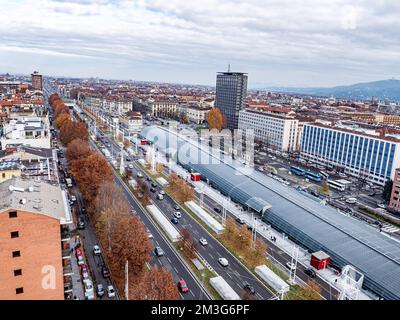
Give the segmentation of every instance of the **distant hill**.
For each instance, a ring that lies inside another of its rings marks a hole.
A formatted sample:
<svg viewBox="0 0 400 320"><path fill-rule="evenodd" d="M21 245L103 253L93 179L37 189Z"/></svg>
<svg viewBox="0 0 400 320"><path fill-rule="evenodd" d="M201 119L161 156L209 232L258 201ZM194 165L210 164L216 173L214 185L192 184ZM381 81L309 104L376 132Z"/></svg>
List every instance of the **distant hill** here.
<svg viewBox="0 0 400 320"><path fill-rule="evenodd" d="M365 83L361 83L345 86L339 86L328 88L300 88L278 87L265 88L270 91L277 92L293 93L311 95L326 97L331 97L347 99L364 100L368 100L372 98L400 101L400 80L391 79L389 80L384 80Z"/></svg>

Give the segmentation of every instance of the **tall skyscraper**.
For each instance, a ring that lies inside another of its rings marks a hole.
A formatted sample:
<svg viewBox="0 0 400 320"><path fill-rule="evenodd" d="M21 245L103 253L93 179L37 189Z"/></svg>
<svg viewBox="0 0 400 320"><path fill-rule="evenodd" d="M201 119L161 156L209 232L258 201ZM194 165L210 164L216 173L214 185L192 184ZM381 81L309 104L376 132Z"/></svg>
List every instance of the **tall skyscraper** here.
<svg viewBox="0 0 400 320"><path fill-rule="evenodd" d="M247 93L247 82L248 78L247 73L231 72L228 68L228 72L220 72L217 74L216 87L216 98L215 105L221 112L224 117L226 117L227 124L227 128L232 130L238 128L239 111L244 109L245 101Z"/></svg>
<svg viewBox="0 0 400 320"><path fill-rule="evenodd" d="M33 89L38 90L43 90L42 75L40 74L36 71L34 71L31 75L31 80Z"/></svg>

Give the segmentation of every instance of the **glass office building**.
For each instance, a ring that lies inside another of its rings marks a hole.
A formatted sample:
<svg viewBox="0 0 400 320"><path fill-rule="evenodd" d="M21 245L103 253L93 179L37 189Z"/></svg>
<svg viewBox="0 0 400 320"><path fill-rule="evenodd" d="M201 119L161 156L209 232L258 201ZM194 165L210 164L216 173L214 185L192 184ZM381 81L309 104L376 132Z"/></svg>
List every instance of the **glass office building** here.
<svg viewBox="0 0 400 320"><path fill-rule="evenodd" d="M207 180L210 185L239 204L247 210L251 210L264 221L285 234L292 240L312 252L322 250L331 256L332 264L341 268L347 265L351 265L364 274L364 287L374 292L385 299L400 299L400 249L399 242L382 234L375 228L351 217L340 214L335 208L323 205L311 199L295 189L287 186L255 170L250 170L238 162L224 161L224 155L218 152L212 152L210 148L175 132L162 128L153 126L142 129L142 135L154 144L158 151L165 153L190 171L199 172L203 179Z"/></svg>
<svg viewBox="0 0 400 320"><path fill-rule="evenodd" d="M246 73L230 72L221 72L217 74L216 87L216 96L215 105L226 119L227 124L227 128L232 130L238 128L239 111L244 109L247 92L247 83L248 77Z"/></svg>
<svg viewBox="0 0 400 320"><path fill-rule="evenodd" d="M400 165L399 150L400 140L393 137L382 137L355 131L351 131L347 129L334 127L330 127L318 124L306 124L303 128L300 157L305 160L313 161L325 165L331 165L343 168L345 172L356 177L362 177L369 181L380 185L384 185L387 179L394 177L394 171Z"/></svg>

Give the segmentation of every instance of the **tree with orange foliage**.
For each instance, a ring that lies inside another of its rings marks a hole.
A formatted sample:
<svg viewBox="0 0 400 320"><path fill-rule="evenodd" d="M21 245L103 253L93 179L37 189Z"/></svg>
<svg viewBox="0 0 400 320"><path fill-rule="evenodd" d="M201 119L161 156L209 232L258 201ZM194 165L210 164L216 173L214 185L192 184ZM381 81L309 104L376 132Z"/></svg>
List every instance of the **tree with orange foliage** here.
<svg viewBox="0 0 400 320"><path fill-rule="evenodd" d="M58 94L59 93L54 93L50 95L48 101L50 105L54 105L53 104L55 100L59 100L60 98Z"/></svg>
<svg viewBox="0 0 400 320"><path fill-rule="evenodd" d="M55 121L55 127L59 129L66 123L69 122L71 122L71 118L70 117L67 113L63 113L58 116Z"/></svg>
<svg viewBox="0 0 400 320"><path fill-rule="evenodd" d="M217 107L213 107L208 113L207 116L207 120L209 127L210 131L212 129L216 129L219 131L223 129L226 125L226 120L224 120L224 118L221 112Z"/></svg>
<svg viewBox="0 0 400 320"><path fill-rule="evenodd" d="M67 158L71 164L74 160L76 160L90 156L94 151L93 150L88 144L87 141L78 138L73 140L68 144L66 154Z"/></svg>
<svg viewBox="0 0 400 320"><path fill-rule="evenodd" d="M131 299L140 300L179 300L179 295L177 287L172 276L164 266L160 270L156 265L145 274L140 283L140 285L136 286L134 291L132 295Z"/></svg>
<svg viewBox="0 0 400 320"><path fill-rule="evenodd" d="M133 281L140 278L144 275L146 264L152 259L150 254L153 246L151 241L149 238L144 225L136 215L125 213L119 221L115 230L111 237L113 239L112 244L112 270L116 272L123 277L125 264L128 260L129 276L130 280Z"/></svg>
<svg viewBox="0 0 400 320"><path fill-rule="evenodd" d="M114 179L114 175L112 170L107 161L100 155L96 153L93 153L87 157L78 159L72 162L71 165L70 170L81 191L84 198L89 204L93 201L97 194L98 190L102 183L113 181Z"/></svg>
<svg viewBox="0 0 400 320"><path fill-rule="evenodd" d="M66 122L63 126L60 131L60 138L61 142L65 145L67 145L73 140L78 138L87 141L88 139L88 131L84 123L80 122L76 123L77 122Z"/></svg>

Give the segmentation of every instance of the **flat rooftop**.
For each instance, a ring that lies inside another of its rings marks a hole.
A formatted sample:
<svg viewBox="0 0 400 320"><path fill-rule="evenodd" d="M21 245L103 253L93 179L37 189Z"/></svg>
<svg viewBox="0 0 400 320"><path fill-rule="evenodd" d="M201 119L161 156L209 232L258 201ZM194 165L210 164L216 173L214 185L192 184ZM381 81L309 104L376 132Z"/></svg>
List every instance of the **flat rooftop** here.
<svg viewBox="0 0 400 320"><path fill-rule="evenodd" d="M54 218L60 221L60 224L72 223L72 218L65 190L63 190L58 186L52 185L45 181L40 181L32 179L26 179L19 177L15 177L0 184L0 212L11 208L17 210L21 210L44 215Z"/></svg>

